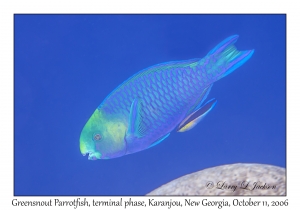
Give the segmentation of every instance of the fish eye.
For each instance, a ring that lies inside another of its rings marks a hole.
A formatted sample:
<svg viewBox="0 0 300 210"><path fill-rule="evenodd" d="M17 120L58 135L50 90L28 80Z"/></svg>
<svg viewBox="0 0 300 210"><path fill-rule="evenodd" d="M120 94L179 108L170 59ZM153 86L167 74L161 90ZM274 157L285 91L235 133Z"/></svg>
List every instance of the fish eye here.
<svg viewBox="0 0 300 210"><path fill-rule="evenodd" d="M101 139L101 135L97 133L93 135L93 140L98 141Z"/></svg>

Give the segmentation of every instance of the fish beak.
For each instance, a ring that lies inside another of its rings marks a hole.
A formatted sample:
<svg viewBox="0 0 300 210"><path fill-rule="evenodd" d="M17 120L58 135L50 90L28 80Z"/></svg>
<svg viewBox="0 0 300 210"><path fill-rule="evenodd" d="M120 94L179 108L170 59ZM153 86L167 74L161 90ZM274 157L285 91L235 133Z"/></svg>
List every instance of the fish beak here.
<svg viewBox="0 0 300 210"><path fill-rule="evenodd" d="M89 152L88 160L89 159L90 160L94 160L101 159L101 153L97 152Z"/></svg>
<svg viewBox="0 0 300 210"><path fill-rule="evenodd" d="M94 150L90 148L87 148L85 144L81 142L80 143L80 151L83 156L86 156L88 153L88 159L90 160L94 160L101 159L101 155L102 156L100 152L96 151L92 151Z"/></svg>

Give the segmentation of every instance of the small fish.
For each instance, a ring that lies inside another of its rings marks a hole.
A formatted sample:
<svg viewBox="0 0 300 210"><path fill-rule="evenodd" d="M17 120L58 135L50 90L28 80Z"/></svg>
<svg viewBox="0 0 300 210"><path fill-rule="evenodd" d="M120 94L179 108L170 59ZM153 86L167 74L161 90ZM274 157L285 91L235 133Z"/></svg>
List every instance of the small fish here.
<svg viewBox="0 0 300 210"><path fill-rule="evenodd" d="M160 143L170 135L170 132L176 128L178 132L184 132L191 129L202 120L205 115L216 105L217 99L212 99L203 104L207 97L212 87L214 82L226 76L245 63L253 54L255 50L238 51L234 45L238 38L238 35L233 35L224 40L214 48L202 59L198 58L180 61L173 61L159 64L149 67L138 72L120 85L108 95L95 111L85 125L80 136L80 150L83 155L88 154L88 159L93 160L114 158L144 150Z"/></svg>

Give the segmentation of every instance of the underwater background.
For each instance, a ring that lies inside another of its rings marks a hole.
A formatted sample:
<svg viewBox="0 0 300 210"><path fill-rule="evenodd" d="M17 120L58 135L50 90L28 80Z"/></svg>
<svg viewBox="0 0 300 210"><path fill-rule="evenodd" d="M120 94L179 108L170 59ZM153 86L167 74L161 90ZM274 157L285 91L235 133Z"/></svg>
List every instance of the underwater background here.
<svg viewBox="0 0 300 210"><path fill-rule="evenodd" d="M16 14L14 18L14 195L144 195L166 183L187 174L204 169L225 164L240 163L260 163L286 167L286 15L280 15L51 15L26 15ZM106 160L89 161L86 156L82 156L79 149L79 138L82 128L93 112L108 94L124 81L140 70L155 64L170 61L203 57L222 40L235 34L240 36L236 44L238 50L246 50L255 49L255 53L246 63L231 74L215 83L207 99L216 98L219 102L206 118L191 130L183 133L172 132L168 138L158 145L146 150L118 158Z"/></svg>

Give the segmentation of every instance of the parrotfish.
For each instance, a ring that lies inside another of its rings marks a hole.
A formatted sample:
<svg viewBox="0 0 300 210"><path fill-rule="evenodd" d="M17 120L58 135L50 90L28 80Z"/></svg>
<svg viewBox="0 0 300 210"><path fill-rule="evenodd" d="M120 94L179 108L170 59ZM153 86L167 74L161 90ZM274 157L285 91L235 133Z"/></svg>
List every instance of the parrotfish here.
<svg viewBox="0 0 300 210"><path fill-rule="evenodd" d="M169 136L171 132L175 129L179 132L184 132L190 130L204 118L213 108L218 101L214 98L204 103L213 85L213 83L226 76L245 63L253 54L255 50L238 51L234 45L238 38L238 35L233 35L224 40L209 52L205 57L179 61L171 61L151 66L140 71L125 81L109 94L93 113L85 125L80 136L80 150L83 155L87 155L90 160L115 158L130 154L150 148L160 143Z"/></svg>

